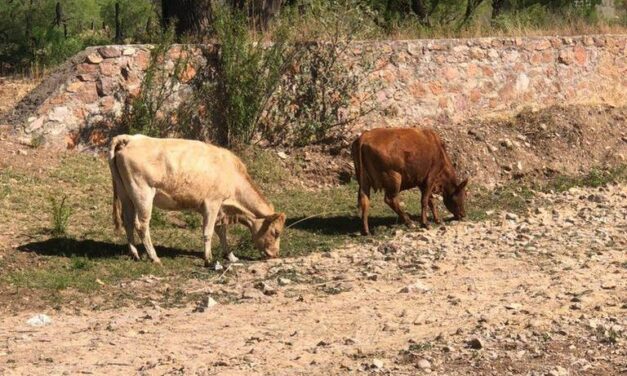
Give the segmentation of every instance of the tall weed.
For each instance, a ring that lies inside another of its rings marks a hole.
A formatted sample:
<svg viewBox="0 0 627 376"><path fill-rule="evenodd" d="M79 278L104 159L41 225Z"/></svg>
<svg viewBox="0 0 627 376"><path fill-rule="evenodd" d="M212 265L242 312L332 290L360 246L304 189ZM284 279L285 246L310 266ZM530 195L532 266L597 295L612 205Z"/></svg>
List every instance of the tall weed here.
<svg viewBox="0 0 627 376"><path fill-rule="evenodd" d="M67 204L67 196L64 195L59 201L56 197L50 197L51 208L52 230L52 235L58 236L66 234L72 212L72 208Z"/></svg>

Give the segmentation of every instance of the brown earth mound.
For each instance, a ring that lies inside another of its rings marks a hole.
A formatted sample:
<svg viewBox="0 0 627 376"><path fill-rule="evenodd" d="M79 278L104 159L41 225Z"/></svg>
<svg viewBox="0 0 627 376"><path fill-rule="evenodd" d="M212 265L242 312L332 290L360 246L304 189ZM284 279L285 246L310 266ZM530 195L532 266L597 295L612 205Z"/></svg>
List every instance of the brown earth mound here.
<svg viewBox="0 0 627 376"><path fill-rule="evenodd" d="M446 142L447 148L460 174L471 177L475 184L493 187L511 179L534 179L559 173L569 175L581 174L595 167L607 167L625 163L627 156L627 107L617 107L605 105L573 106L556 106L540 110L525 111L511 118L499 119L471 119L459 124L441 124L437 128ZM312 146L286 152L302 179L316 186L327 186L347 181L354 174L349 146L353 139L349 138L330 145Z"/></svg>

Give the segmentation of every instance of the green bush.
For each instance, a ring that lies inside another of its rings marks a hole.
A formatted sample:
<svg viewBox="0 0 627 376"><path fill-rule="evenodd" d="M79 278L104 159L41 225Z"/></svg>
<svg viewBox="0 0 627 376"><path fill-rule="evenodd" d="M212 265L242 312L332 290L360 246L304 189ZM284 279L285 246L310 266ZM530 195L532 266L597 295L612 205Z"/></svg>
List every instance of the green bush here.
<svg viewBox="0 0 627 376"><path fill-rule="evenodd" d="M207 112L215 115L213 122L217 128L217 138L220 143L229 146L250 144L256 136L260 120L272 96L277 89L296 53L289 41L287 25L277 24L269 37L272 43L264 43L263 34L257 34L249 29L246 17L242 12L222 7L216 9L213 26L216 40L219 50L215 59L213 70L198 92L198 100Z"/></svg>
<svg viewBox="0 0 627 376"><path fill-rule="evenodd" d="M51 207L52 229L52 233L54 236L58 236L66 234L67 229L72 213L72 208L66 203L67 197L65 195L59 200L55 197L50 197Z"/></svg>
<svg viewBox="0 0 627 376"><path fill-rule="evenodd" d="M121 117L119 124L122 130L131 134L143 134L148 136L163 137L177 133L175 118L178 109L172 107L172 100L177 85L179 84L182 72L189 62L188 54L182 53L176 58L171 69L164 67L174 40L174 31L170 28L161 38L151 51L151 59L143 78L139 95L128 102ZM181 46L182 52L186 52L186 47Z"/></svg>
<svg viewBox="0 0 627 376"><path fill-rule="evenodd" d="M349 56L351 45L357 35L367 30L372 11L367 7L361 6L359 1L347 1L345 2L314 2L310 12L304 16L304 21L315 20L318 24L305 36L310 40L301 40L298 44L300 51L298 58L292 65L290 74L285 76L280 89L276 94L265 118L265 134L274 141L295 144L300 146L323 141L335 134L342 133L343 129L372 109L361 102L357 112L349 113L351 102L356 100L356 94L361 91L361 98L371 98L377 87L369 87L365 93L362 83L366 81L366 73L370 68L371 62L364 56ZM295 34L300 30L300 25L296 25Z"/></svg>

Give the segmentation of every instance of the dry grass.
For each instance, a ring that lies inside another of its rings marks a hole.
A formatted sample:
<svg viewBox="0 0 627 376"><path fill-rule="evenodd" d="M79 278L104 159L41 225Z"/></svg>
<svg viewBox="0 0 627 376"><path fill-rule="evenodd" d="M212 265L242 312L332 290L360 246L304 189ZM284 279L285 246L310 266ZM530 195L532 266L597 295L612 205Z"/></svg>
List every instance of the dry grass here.
<svg viewBox="0 0 627 376"><path fill-rule="evenodd" d="M36 296L45 304L57 304L87 296L107 296L105 307L155 300L165 304L183 303L197 297L187 287L197 281L217 278L216 272L204 268L201 253L200 217L196 214L156 211L152 221L152 237L164 264L163 269L144 260L136 263L129 258L121 236L113 233L110 214L110 178L105 160L100 157L71 153L65 155L58 164L39 174L9 167L0 171L0 218L11 218L7 231L13 244L0 254L0 300L15 299L13 293L20 291L20 296ZM251 171L277 209L288 213L288 225L300 221L284 233L282 240L282 257L295 257L314 252L326 252L347 242L371 241L358 235L359 223L357 216L355 183L312 192L285 185L276 170L276 155L259 151L254 153L256 162L249 164ZM474 191L470 198L469 207L470 220L482 220L489 217L486 212L493 209L522 213L526 211L534 195L531 189L517 184L494 191ZM625 167L603 173L596 171L584 177L559 177L537 189L565 189L578 185L596 186L616 180L626 181ZM376 239L386 238L401 227L395 215L384 203L380 195L373 195L370 222ZM52 210L49 199L67 195L72 214L65 234L55 236L51 230ZM230 244L245 263L256 262L262 257L251 245L249 233L243 227L230 230ZM154 296L152 288L127 290L128 283L144 279L148 274L163 278L171 288ZM414 190L401 194L406 210L416 218L419 213L419 193Z"/></svg>

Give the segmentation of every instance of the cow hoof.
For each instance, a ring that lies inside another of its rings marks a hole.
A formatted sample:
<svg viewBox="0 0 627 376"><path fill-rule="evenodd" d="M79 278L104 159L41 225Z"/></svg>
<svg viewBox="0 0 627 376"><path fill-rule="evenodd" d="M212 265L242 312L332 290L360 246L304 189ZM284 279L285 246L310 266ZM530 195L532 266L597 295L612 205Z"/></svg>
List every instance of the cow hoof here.
<svg viewBox="0 0 627 376"><path fill-rule="evenodd" d="M362 229L361 234L363 236L369 236L370 234L370 232L368 231L363 231Z"/></svg>
<svg viewBox="0 0 627 376"><path fill-rule="evenodd" d="M428 224L424 223L425 224L421 224L421 227L424 229L429 230L430 228L430 226Z"/></svg>
<svg viewBox="0 0 627 376"><path fill-rule="evenodd" d="M228 254L227 258L229 262L234 263L238 262L239 261L239 257L238 259L232 252Z"/></svg>

